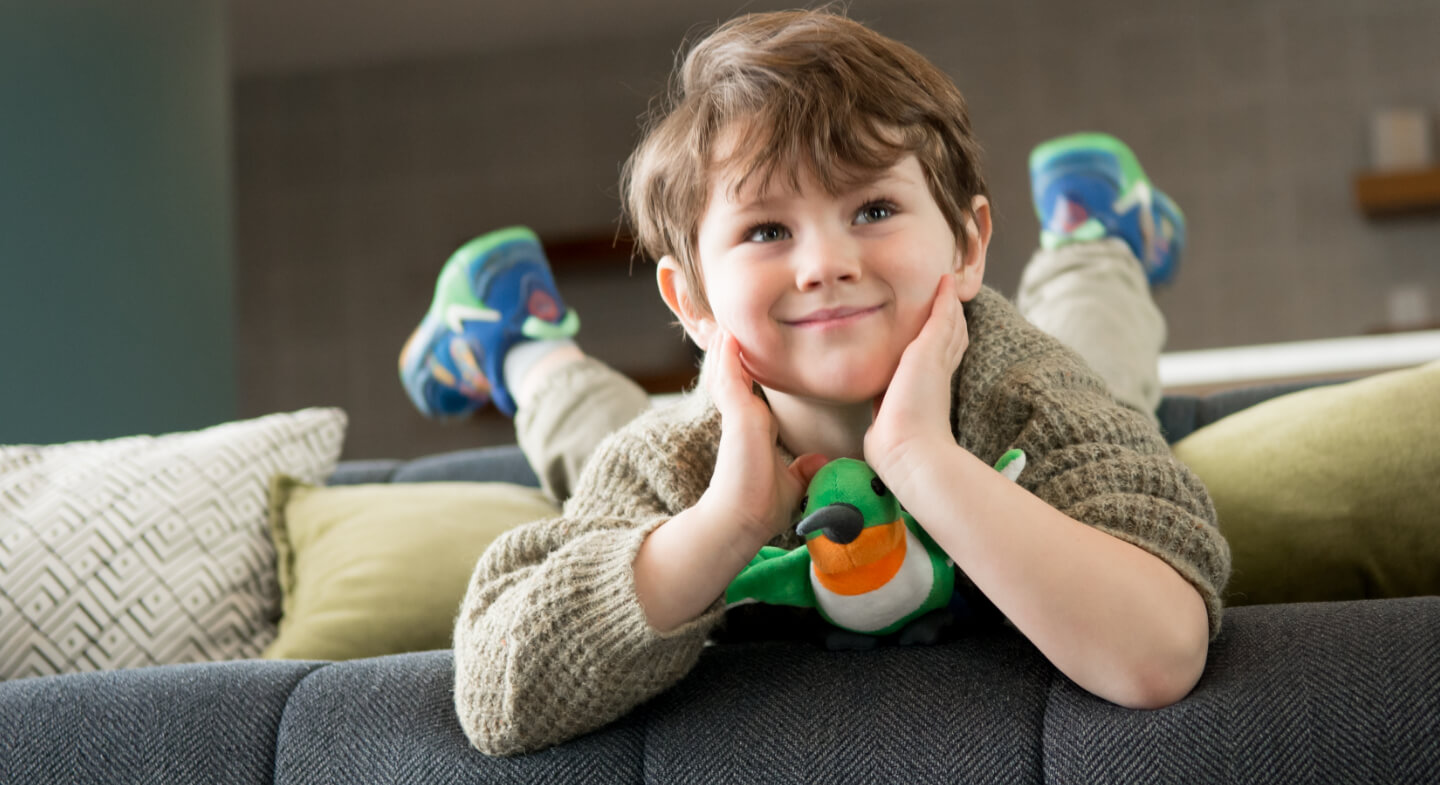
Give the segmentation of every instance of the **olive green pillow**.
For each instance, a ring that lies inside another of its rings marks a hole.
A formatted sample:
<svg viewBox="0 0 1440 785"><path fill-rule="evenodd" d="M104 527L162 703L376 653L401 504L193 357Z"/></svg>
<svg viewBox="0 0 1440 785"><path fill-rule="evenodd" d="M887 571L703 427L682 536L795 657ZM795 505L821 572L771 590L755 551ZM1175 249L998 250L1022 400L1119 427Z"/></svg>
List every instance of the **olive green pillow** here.
<svg viewBox="0 0 1440 785"><path fill-rule="evenodd" d="M278 635L262 655L268 658L339 660L449 647L454 620L478 557L497 536L516 525L558 514L554 504L539 490L503 483L412 483L316 487L282 475L273 480L270 502L270 528L277 552L282 609Z"/></svg>
<svg viewBox="0 0 1440 785"><path fill-rule="evenodd" d="M1202 479L1214 500L1221 530L1232 548L1233 573L1225 595L1228 604L1339 600L1440 594L1440 362L1341 384L1310 389L1271 399L1210 424L1177 443L1173 453Z"/></svg>

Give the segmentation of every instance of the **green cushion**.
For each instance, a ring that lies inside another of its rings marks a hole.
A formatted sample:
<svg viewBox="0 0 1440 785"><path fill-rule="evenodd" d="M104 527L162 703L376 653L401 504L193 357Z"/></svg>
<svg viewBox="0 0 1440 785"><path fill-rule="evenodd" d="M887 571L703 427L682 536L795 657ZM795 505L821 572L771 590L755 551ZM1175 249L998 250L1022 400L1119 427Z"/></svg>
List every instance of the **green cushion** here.
<svg viewBox="0 0 1440 785"><path fill-rule="evenodd" d="M501 483L423 483L315 487L281 475L273 483L270 505L270 530L276 546L283 612L277 637L264 653L267 658L339 660L449 647L455 616L478 557L499 534L518 524L558 514L554 504L539 490Z"/></svg>
<svg viewBox="0 0 1440 785"><path fill-rule="evenodd" d="M1175 444L1173 452L1203 480L1213 497L1221 530L1232 548L1233 573L1224 598L1231 605L1297 601L1321 601L1440 594L1440 361L1423 366L1281 396L1223 418Z"/></svg>

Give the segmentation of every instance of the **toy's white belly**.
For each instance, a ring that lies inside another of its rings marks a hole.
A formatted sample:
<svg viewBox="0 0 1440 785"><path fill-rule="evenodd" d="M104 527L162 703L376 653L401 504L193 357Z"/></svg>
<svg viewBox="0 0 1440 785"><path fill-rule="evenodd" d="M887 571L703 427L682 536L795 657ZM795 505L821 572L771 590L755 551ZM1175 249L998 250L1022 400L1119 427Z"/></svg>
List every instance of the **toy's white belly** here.
<svg viewBox="0 0 1440 785"><path fill-rule="evenodd" d="M820 581L813 562L810 569L811 581L819 607L837 625L859 632L873 632L893 624L912 612L930 595L934 581L934 571L924 546L907 527L906 532L906 555L896 575L884 585L872 591L857 595L840 595L824 587Z"/></svg>

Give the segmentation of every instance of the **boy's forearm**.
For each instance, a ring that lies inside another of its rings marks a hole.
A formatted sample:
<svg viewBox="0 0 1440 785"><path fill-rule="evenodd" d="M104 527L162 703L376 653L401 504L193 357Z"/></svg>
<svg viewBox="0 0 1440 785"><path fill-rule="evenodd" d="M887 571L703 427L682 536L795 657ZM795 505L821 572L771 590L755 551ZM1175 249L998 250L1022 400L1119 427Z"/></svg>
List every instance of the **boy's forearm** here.
<svg viewBox="0 0 1440 785"><path fill-rule="evenodd" d="M1167 564L1150 553L1067 516L993 470L961 447L936 451L915 464L900 498L956 563L1054 665L1086 690L1118 704L1141 709L1167 705L1188 694L1203 670L1208 644L1208 614L1199 592Z"/></svg>
<svg viewBox="0 0 1440 785"><path fill-rule="evenodd" d="M640 548L634 563L636 589L642 606L652 627L661 632L668 632L701 615L722 595L729 584L766 541L764 537L733 525L733 517L702 499L698 504L682 512L652 531Z"/></svg>
<svg viewBox="0 0 1440 785"><path fill-rule="evenodd" d="M627 712L683 677L690 670L704 645L706 625L658 637L627 584L637 552L655 523L659 509L630 513L630 525L617 525L624 514L561 518L521 527L496 540L477 565L458 615L454 634L456 707L462 728L477 748L491 755L507 755L536 750L596 729Z"/></svg>

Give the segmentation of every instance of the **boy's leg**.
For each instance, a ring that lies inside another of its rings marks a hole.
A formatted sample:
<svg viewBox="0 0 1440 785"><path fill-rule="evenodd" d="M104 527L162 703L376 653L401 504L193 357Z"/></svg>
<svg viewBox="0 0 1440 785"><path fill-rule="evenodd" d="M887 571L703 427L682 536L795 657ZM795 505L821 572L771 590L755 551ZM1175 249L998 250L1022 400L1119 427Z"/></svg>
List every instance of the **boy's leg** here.
<svg viewBox="0 0 1440 785"><path fill-rule="evenodd" d="M1023 272L1016 305L1029 321L1075 350L1108 384L1117 399L1154 417L1161 397L1157 360L1166 338L1166 322L1152 299L1143 271L1127 246L1119 239L1109 238L1036 252Z"/></svg>
<svg viewBox="0 0 1440 785"><path fill-rule="evenodd" d="M627 377L575 348L573 357L559 357L546 367L537 367L527 376L515 422L518 443L547 493L561 503L568 498L575 488L585 463L603 439L628 423L649 406L649 399L645 391Z"/></svg>
<svg viewBox="0 0 1440 785"><path fill-rule="evenodd" d="M517 440L547 492L559 502L569 496L582 466L600 440L629 421L648 404L648 399L636 384L582 353L572 340L579 328L578 316L562 302L537 237L530 230L516 226L478 237L456 251L441 270L432 306L400 354L400 379L413 403L426 417L452 419L467 416L492 401L502 413L517 417Z"/></svg>
<svg viewBox="0 0 1440 785"><path fill-rule="evenodd" d="M1168 197L1152 187L1132 152L1119 140L1103 134L1076 134L1041 144L1030 156L1033 200L1042 224L1041 246L1022 275L1016 306L1034 323L1074 349L1105 379L1118 399L1153 416L1162 394L1158 378L1158 356L1165 342L1166 324L1150 293L1150 285L1166 282L1173 275L1186 239L1183 215Z"/></svg>

